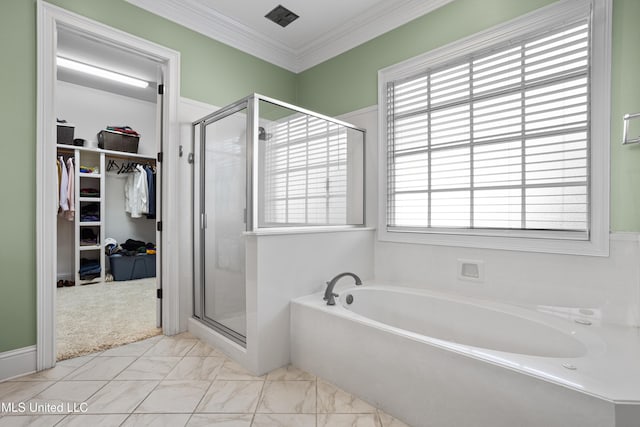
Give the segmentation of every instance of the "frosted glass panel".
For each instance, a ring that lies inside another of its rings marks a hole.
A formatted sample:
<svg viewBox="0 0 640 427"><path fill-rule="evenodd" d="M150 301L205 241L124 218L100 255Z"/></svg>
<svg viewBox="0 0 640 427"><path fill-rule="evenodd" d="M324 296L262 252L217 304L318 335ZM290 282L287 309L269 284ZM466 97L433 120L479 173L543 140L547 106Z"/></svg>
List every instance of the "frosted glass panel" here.
<svg viewBox="0 0 640 427"><path fill-rule="evenodd" d="M241 110L204 126L203 167L203 193L206 224L204 231L204 317L228 329L228 333L240 335L241 339L246 336L245 253L245 247L243 233L246 229L244 214L246 206L246 110Z"/></svg>

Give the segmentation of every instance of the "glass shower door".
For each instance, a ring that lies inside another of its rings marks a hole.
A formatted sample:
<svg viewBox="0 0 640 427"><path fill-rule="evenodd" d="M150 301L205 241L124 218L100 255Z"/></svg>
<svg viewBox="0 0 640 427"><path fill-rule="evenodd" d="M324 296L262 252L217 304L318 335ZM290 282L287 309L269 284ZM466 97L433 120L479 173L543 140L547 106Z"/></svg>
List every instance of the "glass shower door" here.
<svg viewBox="0 0 640 427"><path fill-rule="evenodd" d="M196 307L196 313L200 312L200 318L224 335L242 344L246 344L245 242L243 234L246 230L247 172L247 116L245 103L201 122L199 126L200 146L200 227L201 231L200 248L200 307Z"/></svg>

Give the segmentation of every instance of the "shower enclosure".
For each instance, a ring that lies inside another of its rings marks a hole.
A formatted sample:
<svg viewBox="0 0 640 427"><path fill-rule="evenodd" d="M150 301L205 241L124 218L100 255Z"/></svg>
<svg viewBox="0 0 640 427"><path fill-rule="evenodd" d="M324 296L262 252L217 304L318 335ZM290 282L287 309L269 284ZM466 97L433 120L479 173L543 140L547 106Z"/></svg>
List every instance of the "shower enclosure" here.
<svg viewBox="0 0 640 427"><path fill-rule="evenodd" d="M245 238L253 233L301 230L311 227L358 227L364 225L364 131L346 123L261 95L253 94L193 123L195 163L194 172L194 316L219 333L245 347L247 342L247 290L245 277L247 266L245 260Z"/></svg>

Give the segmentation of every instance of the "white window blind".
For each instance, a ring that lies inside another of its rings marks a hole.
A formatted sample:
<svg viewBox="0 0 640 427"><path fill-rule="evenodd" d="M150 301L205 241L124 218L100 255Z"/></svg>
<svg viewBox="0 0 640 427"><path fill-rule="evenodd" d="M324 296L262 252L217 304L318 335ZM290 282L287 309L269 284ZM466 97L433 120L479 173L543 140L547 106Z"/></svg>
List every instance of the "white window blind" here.
<svg viewBox="0 0 640 427"><path fill-rule="evenodd" d="M261 142L264 148L264 221L261 226L306 225L342 225L347 223L347 131L345 127L316 117L302 114L297 114L274 123L266 128L266 141Z"/></svg>
<svg viewBox="0 0 640 427"><path fill-rule="evenodd" d="M589 121L590 33L587 19L544 33L514 41L497 48L468 56L408 78L387 82L387 229L392 230L501 229L562 231L583 235L589 232L589 179L590 133Z"/></svg>

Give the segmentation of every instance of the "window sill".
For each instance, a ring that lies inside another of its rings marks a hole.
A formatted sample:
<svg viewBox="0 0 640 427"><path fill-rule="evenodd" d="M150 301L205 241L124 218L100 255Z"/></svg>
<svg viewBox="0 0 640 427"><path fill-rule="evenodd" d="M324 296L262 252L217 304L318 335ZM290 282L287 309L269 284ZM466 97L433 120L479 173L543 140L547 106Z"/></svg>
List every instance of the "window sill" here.
<svg viewBox="0 0 640 427"><path fill-rule="evenodd" d="M592 233L591 240L576 240L545 238L506 237L490 236L435 233L389 231L380 227L378 234L378 241L385 242L404 243L443 246L502 250L572 255L609 257L609 236L598 236L598 233Z"/></svg>
<svg viewBox="0 0 640 427"><path fill-rule="evenodd" d="M333 233L342 232L365 231L375 231L375 228L362 226L321 226L317 227L310 226L306 227L284 227L264 228L253 231L247 231L243 233L243 235L250 236L261 236L284 235L315 234L318 233Z"/></svg>

